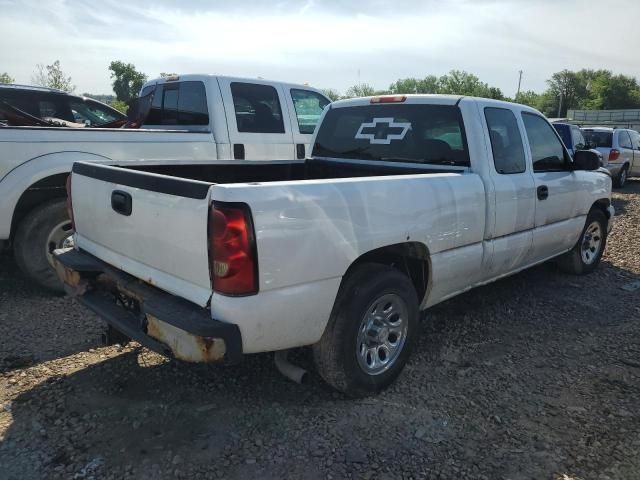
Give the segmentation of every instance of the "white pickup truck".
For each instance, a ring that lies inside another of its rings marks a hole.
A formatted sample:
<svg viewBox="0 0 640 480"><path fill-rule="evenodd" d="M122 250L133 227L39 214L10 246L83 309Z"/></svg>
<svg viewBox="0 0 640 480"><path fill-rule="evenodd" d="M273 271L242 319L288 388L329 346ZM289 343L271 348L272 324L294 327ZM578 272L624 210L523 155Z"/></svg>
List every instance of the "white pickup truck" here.
<svg viewBox="0 0 640 480"><path fill-rule="evenodd" d="M52 250L70 243L71 225L65 211L65 181L75 161L138 167L155 166L155 171L162 172L164 164L180 165L183 170L171 170L177 174L198 171L202 164L228 161L255 164L267 161L283 161L304 158L308 151L313 131L324 107L330 102L321 92L306 86L261 80L205 75L183 75L153 80L142 87L141 95L153 94L151 109L142 129L31 127L0 126L0 248L12 245L17 264L26 273L46 287L61 291L62 287L52 267ZM13 106L39 116L41 111L55 111L58 117L74 119L63 92L35 89L16 99ZM1 98L12 101L8 94Z"/></svg>
<svg viewBox="0 0 640 480"><path fill-rule="evenodd" d="M529 107L491 100L453 96L414 95L373 97L335 102L325 110L315 134L311 156L303 161L291 161L287 172L276 166L269 180L244 165L211 165L182 177L76 162L70 182L72 212L75 225L75 248L55 251L58 272L70 292L119 331L158 352L191 362L238 361L242 354L312 346L318 372L333 388L355 395L377 392L395 380L406 362L418 331L418 312L462 292L556 257L564 269L579 275L593 270L599 263L613 219L610 175L598 169L597 155L583 150L571 158L551 124L538 112Z"/></svg>

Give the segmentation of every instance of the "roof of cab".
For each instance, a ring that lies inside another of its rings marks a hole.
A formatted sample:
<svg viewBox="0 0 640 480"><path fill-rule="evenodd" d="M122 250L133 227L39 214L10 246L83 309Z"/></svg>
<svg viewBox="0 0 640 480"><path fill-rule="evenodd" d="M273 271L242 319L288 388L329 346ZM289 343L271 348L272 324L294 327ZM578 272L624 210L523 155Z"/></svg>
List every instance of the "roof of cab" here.
<svg viewBox="0 0 640 480"><path fill-rule="evenodd" d="M244 82L249 82L253 83L257 82L274 83L291 87L296 87L311 90L322 93L319 89L306 84L299 84L263 78L259 77L253 78L211 74L194 73L192 74L178 74L165 77L160 77L148 80L143 86L144 89L147 85L168 83L178 81L204 81L213 78L230 80Z"/></svg>
<svg viewBox="0 0 640 480"><path fill-rule="evenodd" d="M539 114L541 113L534 108L524 105L500 100L460 95L432 94L384 94L386 95L373 96L339 100L331 104L331 108L338 108L345 107L360 106L372 104L377 105L385 105L402 103L409 104L453 105L455 105L462 101L467 102L480 102L485 105L506 108L512 108L516 107L522 110L528 111ZM391 102L387 103L373 100L386 97L404 97L404 99L396 102Z"/></svg>

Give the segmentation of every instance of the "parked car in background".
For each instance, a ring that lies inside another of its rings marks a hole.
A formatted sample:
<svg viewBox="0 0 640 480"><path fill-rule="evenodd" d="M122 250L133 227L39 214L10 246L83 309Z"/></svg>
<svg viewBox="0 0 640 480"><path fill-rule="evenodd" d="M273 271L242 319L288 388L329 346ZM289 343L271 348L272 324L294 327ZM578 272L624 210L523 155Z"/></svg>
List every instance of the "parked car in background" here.
<svg viewBox="0 0 640 480"><path fill-rule="evenodd" d="M0 106L5 104L38 119L42 120L50 126L73 127L92 127L109 124L119 120L126 121L126 116L117 110L101 102L86 97L73 95L59 90L41 87L9 84L10 85L0 85ZM0 122L8 123L7 113L0 110Z"/></svg>
<svg viewBox="0 0 640 480"><path fill-rule="evenodd" d="M73 163L78 160L114 165L129 165L137 168L151 166L160 173L165 165L178 165L184 174L198 170L202 164L221 162L247 162L247 169L265 172L255 164L267 161L277 163L306 158L315 126L323 110L330 100L319 91L307 86L257 79L248 79L207 75L184 75L152 80L144 86L141 93L151 99L150 111L141 129L60 128L49 125L41 118L49 115L64 122L75 122L74 114L89 115L88 109L108 120L112 108L98 109L99 103L45 89L0 88L1 92L13 107L7 107L7 114L16 119L24 109L36 126L0 126L0 246L11 245L19 268L44 286L61 292L62 287L52 267L52 251L69 243L72 228L65 206L65 183ZM226 180L215 176L208 179L215 182ZM113 111L113 117L124 117L119 112ZM96 126L94 117L89 117L92 126ZM281 169L290 168L288 164L282 164Z"/></svg>
<svg viewBox="0 0 640 480"><path fill-rule="evenodd" d="M567 149L573 157L578 150L590 150L597 155L601 166L607 168L602 153L595 149L590 149L581 130L577 125L556 121L552 121L552 124L560 136Z"/></svg>
<svg viewBox="0 0 640 480"><path fill-rule="evenodd" d="M553 258L569 273L585 274L594 270L600 261L613 220L610 176L600 170L596 154L579 150L572 158L550 124L537 110L521 105L480 98L438 95L395 95L338 101L326 108L315 133L311 155L302 161L288 160L288 167L261 161L260 170L246 163L214 163L189 171L170 165L159 175L148 167L126 168L77 162L69 181L69 203L76 228L74 247L54 252L58 270L69 292L122 333L163 354L194 362L238 361L244 353L278 351L311 344L319 373L332 387L352 395L372 394L386 387L401 373L419 332L418 312L460 293Z"/></svg>
<svg viewBox="0 0 640 480"><path fill-rule="evenodd" d="M629 129L622 129L606 127L589 127L583 129L584 134L587 141L591 146L601 152L614 178L614 186L619 187L623 187L627 180L628 176L640 176L640 135L637 131Z"/></svg>

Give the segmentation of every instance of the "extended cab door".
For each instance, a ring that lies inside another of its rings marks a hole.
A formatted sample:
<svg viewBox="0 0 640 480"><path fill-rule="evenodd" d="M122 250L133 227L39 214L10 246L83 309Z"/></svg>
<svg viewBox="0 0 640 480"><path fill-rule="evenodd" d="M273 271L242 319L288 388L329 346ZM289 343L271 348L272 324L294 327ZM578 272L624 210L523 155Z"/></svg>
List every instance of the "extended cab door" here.
<svg viewBox="0 0 640 480"><path fill-rule="evenodd" d="M571 248L576 242L584 223L584 218L577 216L576 194L579 186L575 173L570 170L571 159L563 144L555 131L545 118L538 114L530 112L522 112L522 118L525 129L536 189L535 216L535 228L533 234L533 246L530 257L531 262L537 262L561 253Z"/></svg>
<svg viewBox="0 0 640 480"><path fill-rule="evenodd" d="M526 266L532 242L535 214L535 186L530 166L526 163L523 135L514 110L497 107L488 102L481 110L487 131L485 135L490 139L490 157L494 159L487 172L493 184L495 224L486 241L492 253L489 270L486 275L486 279L498 276Z"/></svg>
<svg viewBox="0 0 640 480"><path fill-rule="evenodd" d="M295 158L295 150L293 144L293 139L289 117L290 113L284 100L284 92L279 84L265 81L250 82L243 79L218 78L218 80L225 106L226 115L233 158L241 160L290 160Z"/></svg>
<svg viewBox="0 0 640 480"><path fill-rule="evenodd" d="M311 152L311 139L317 124L324 109L331 101L320 93L310 90L294 87L283 86L284 91L289 110L291 112L290 119L295 147L296 158L303 159Z"/></svg>

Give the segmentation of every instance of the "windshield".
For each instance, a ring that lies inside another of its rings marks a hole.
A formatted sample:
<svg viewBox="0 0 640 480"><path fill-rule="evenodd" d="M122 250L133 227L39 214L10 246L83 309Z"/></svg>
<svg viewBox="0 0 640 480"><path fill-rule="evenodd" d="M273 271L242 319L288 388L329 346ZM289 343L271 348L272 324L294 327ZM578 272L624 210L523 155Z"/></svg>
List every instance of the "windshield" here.
<svg viewBox="0 0 640 480"><path fill-rule="evenodd" d="M75 120L78 123L84 123L88 125L98 125L112 122L119 119L125 118L125 116L117 111L90 100L84 101L76 101L74 100L70 102L70 107Z"/></svg>
<svg viewBox="0 0 640 480"><path fill-rule="evenodd" d="M599 147L610 148L612 147L612 132L608 131L583 130L584 135L585 139L589 145L595 148Z"/></svg>
<svg viewBox="0 0 640 480"><path fill-rule="evenodd" d="M326 114L320 126L314 146L312 155L323 157L385 161L397 161L462 166L470 166L461 115L458 106L410 104L378 104L363 106L332 108Z"/></svg>
<svg viewBox="0 0 640 480"><path fill-rule="evenodd" d="M552 124L560 136L564 144L570 149L572 145L570 128L568 125L560 124Z"/></svg>

